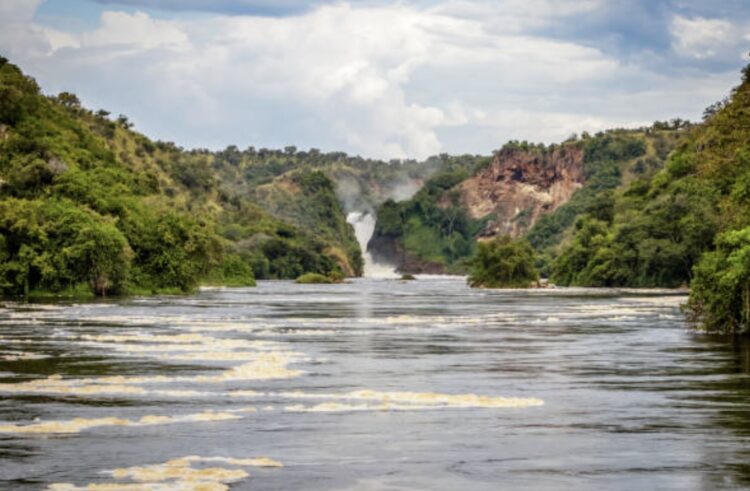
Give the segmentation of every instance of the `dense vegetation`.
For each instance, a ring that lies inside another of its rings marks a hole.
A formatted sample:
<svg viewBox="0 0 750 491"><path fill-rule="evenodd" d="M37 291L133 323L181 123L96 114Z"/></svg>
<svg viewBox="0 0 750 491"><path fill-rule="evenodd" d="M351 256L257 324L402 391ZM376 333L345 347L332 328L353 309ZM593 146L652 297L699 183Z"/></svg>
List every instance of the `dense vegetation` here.
<svg viewBox="0 0 750 491"><path fill-rule="evenodd" d="M361 252L340 204L357 196L361 207L373 207L390 195L398 196L403 181L416 186L437 167L435 162L396 161L389 164L336 153L306 152L290 147L280 150L229 147L219 153L200 149L187 151L169 142L153 142L132 130L132 125L124 115L113 120L106 111L93 112L81 106L77 96L66 92L53 97L43 96L37 84L8 61L0 57L0 291L1 295L58 294L108 294L192 291L198 284L253 285L256 278L294 278L308 271L326 275L359 275L362 270Z"/></svg>
<svg viewBox="0 0 750 491"><path fill-rule="evenodd" d="M559 247L579 216L586 214L605 220L611 220L615 191L626 188L631 182L650 178L662 167L670 151L676 146L689 124L679 119L669 123L656 123L653 127L634 130L613 130L592 135L584 134L558 145L536 145L525 142L508 142L498 153L513 150L534 154L550 154L560 147L577 147L583 150L585 185L575 193L569 201L551 213L546 214L530 229L527 238L539 253L538 266L546 276L550 273L553 260L559 253ZM467 273L471 259L476 253L476 239L488 221L495 218L490 215L474 220L461 202L459 184L482 170L491 163L492 157L464 156L451 158L425 185L412 199L400 202L386 201L379 209L374 239L383 239L396 245L398 255L410 257L413 262L422 262L440 266L445 272ZM524 220L523 211L512 220Z"/></svg>
<svg viewBox="0 0 750 491"><path fill-rule="evenodd" d="M296 283L301 284L328 284L339 283L343 282L343 276L334 274L328 276L317 273L306 273L296 278Z"/></svg>
<svg viewBox="0 0 750 491"><path fill-rule="evenodd" d="M409 200L398 202L391 200L385 201L376 212L378 218L374 234L375 240L386 239L399 245L402 254L408 254L422 261L442 266L448 271L457 272L465 271L468 267L467 259L474 255L476 247L475 235L482 229L484 222L471 219L466 211L458 204L458 193L451 190L458 184L482 167L489 164L491 157L469 156L450 157L443 154L443 164L438 172L426 182L422 189Z"/></svg>
<svg viewBox="0 0 750 491"><path fill-rule="evenodd" d="M220 238L213 232L208 216L202 212L190 214L160 191L160 177L156 167L143 163L128 165L124 161L132 156L121 147L126 122L112 122L82 109L74 95L65 93L55 98L43 97L34 81L2 58L0 65L0 254L0 292L6 295L28 294L36 290L76 292L87 291L101 295L144 289L170 289L187 291L195 287L202 277L212 275L247 284L253 283L253 275L232 270L229 278L224 278L225 263L233 258L224 254ZM145 139L131 138L128 143L145 143Z"/></svg>
<svg viewBox="0 0 750 491"><path fill-rule="evenodd" d="M635 180L646 179L662 168L669 153L676 145L681 135L681 130L690 126L681 120L676 120L670 124L656 122L653 127L634 130L613 130L602 132L592 136L584 133L581 138L568 143L582 147L585 180L585 185L566 203L552 213L542 216L538 223L529 231L528 238L536 249L542 251L556 245L562 240L562 235L582 213L591 213L607 220L612 212L612 192Z"/></svg>
<svg viewBox="0 0 750 491"><path fill-rule="evenodd" d="M690 317L711 331L742 333L749 332L750 300L750 99L750 70L745 68L741 85L728 98L707 109L703 124L688 129L682 143L670 156L665 167L649 179L637 180L612 198L612 216L607 220L588 212L577 220L575 234L555 262L553 280L562 284L601 286L667 286L690 285L691 294L687 309Z"/></svg>
<svg viewBox="0 0 750 491"><path fill-rule="evenodd" d="M471 287L500 288L528 288L540 278L534 265L535 261L534 251L528 242L522 239L514 240L508 236L503 236L492 240L479 242L476 255L472 261L471 270L468 280Z"/></svg>
<svg viewBox="0 0 750 491"><path fill-rule="evenodd" d="M713 203L713 190L692 179L679 179L685 172L682 150L672 154L665 167L649 179L641 178L632 181L629 186L607 194L601 194L582 210L576 221L572 238L556 259L552 275L555 282L566 285L609 286L677 286L689 283L692 268L702 252L711 246L716 230L716 215ZM691 130L685 130L684 139L688 139Z"/></svg>
<svg viewBox="0 0 750 491"><path fill-rule="evenodd" d="M402 161L384 162L291 147L280 150L229 147L219 153L201 149L186 151L170 143L152 141L134 131L125 115L112 120L107 112L84 109L74 94L42 95L35 81L0 57L0 294L6 296L44 294L108 295L132 292L189 292L199 284L252 285L256 278L296 278L311 272L330 279L362 274L362 255L344 212L379 208L375 237L395 245L391 252L451 273L472 270L472 284L488 286L522 286L537 276L530 260L557 284L596 286L691 286L688 316L713 331L750 333L750 69L744 69L742 83L728 98L707 109L703 124L695 125L679 120L634 130L615 130L573 138L563 143L583 151L584 184L568 202L538 220L526 235L528 242L506 239L477 243L490 217L473 220L460 199L459 185L491 164L492 157L439 155L424 162ZM558 147L510 142L517 151L545 154Z"/></svg>
<svg viewBox="0 0 750 491"><path fill-rule="evenodd" d="M574 237L557 260L554 270L555 281L564 284L619 286L676 286L690 283L694 266L704 252L713 248L716 234L732 225L745 225L746 210L738 201L743 184L742 140L737 138L736 147L729 151L723 147L728 143L724 133L719 140L708 135L716 135L716 125L725 120L731 128L742 128L742 121L735 114L726 119L729 111L741 102L737 96L745 90L743 85L734 96L735 101L709 118L704 124L688 129L682 143L670 156L665 167L649 179L636 180L625 189L611 197L611 213L606 218L589 211L578 219Z"/></svg>
<svg viewBox="0 0 750 491"><path fill-rule="evenodd" d="M706 330L742 334L750 333L750 226L740 230L726 232L718 236L716 250L705 253L693 270L694 275L691 285L691 294L687 309L690 318L694 321L702 323Z"/></svg>
<svg viewBox="0 0 750 491"><path fill-rule="evenodd" d="M565 143L583 149L585 182L567 203L542 217L531 229L526 237L539 254L536 266L560 285L651 287L691 286L690 300L686 308L689 317L710 331L750 333L750 68L745 68L741 85L726 99L706 109L703 123L695 125L679 120L634 130L614 130L573 139ZM486 284L504 277L502 272L488 273L490 266L500 264L504 255L513 256L516 251L497 252L496 246L476 246L482 220L470 220L456 199L457 188L471 168L466 166L459 174L436 175L412 200L398 203L386 202L381 208L376 234L390 238L404 253L447 266L474 263L472 282ZM523 142L510 142L524 152L544 152L548 149Z"/></svg>

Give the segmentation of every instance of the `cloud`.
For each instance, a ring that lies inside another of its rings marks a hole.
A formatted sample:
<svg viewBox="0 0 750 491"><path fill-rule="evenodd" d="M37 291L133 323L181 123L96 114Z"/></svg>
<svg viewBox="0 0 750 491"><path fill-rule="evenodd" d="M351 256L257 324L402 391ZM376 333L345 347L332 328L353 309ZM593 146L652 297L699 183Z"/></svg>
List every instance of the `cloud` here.
<svg viewBox="0 0 750 491"><path fill-rule="evenodd" d="M4 0L0 5L0 47L7 56L15 57L25 54L38 56L49 51L50 43L43 34L42 29L32 23L33 17L42 0Z"/></svg>
<svg viewBox="0 0 750 491"><path fill-rule="evenodd" d="M321 5L338 3L338 0L93 0L103 5L124 6L156 10L190 12L206 12L235 15L286 16L307 12ZM376 0L350 0L351 3L359 3L369 5L381 3Z"/></svg>
<svg viewBox="0 0 750 491"><path fill-rule="evenodd" d="M734 48L742 40L743 34L742 29L727 20L721 19L712 19L701 17L688 18L679 15L674 17L670 28L670 32L673 38L673 48L679 55L699 59L705 59L715 57L730 48Z"/></svg>
<svg viewBox="0 0 750 491"><path fill-rule="evenodd" d="M611 126L624 126L672 117L697 117L705 106L725 95L734 80L736 69L717 73L676 68L663 72L653 68L672 62L663 54L651 52L647 62L621 57L592 43L550 34L583 18L612 15L605 0L505 0L499 1L437 0L418 4L381 1L323 4L294 15L272 17L255 15L206 15L175 17L104 9L95 28L67 32L37 23L28 2L15 2L0 19L0 50L11 50L10 57L37 78L48 91L70 90L78 93L86 104L128 114L138 129L155 138L174 140L183 146L219 148L230 144L280 147L288 144L357 153L370 157L423 157L443 151L487 153L510 138L556 141L583 130L595 131ZM673 35L681 57L712 56L710 51L732 43L695 32L714 32L704 25L684 27L677 22ZM685 22L706 21L697 17L684 17ZM726 39L736 39L735 30Z"/></svg>
<svg viewBox="0 0 750 491"><path fill-rule="evenodd" d="M120 12L105 11L101 17L101 26L93 32L83 33L80 37L80 47L98 46L116 49L120 47L137 52L157 48L164 48L178 50L189 49L189 41L187 35L177 26L169 22L156 20L141 12L131 14Z"/></svg>

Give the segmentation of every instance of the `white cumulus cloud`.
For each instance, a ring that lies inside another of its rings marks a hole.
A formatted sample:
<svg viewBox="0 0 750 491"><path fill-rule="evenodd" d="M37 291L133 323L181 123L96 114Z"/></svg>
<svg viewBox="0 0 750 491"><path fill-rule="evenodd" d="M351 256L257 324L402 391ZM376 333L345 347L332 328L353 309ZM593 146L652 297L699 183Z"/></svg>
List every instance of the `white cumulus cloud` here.
<svg viewBox="0 0 750 491"><path fill-rule="evenodd" d="M742 29L731 22L723 19L712 19L700 17L689 18L677 15L674 18L670 27L670 32L673 38L673 47L679 55L701 59L715 57L728 48L733 48L743 37Z"/></svg>
<svg viewBox="0 0 750 491"><path fill-rule="evenodd" d="M510 138L555 141L577 131L640 123L660 117L685 116L686 106L694 115L726 92L737 75L710 77L700 74L678 79L653 72L645 65L623 62L595 47L539 34L539 28L602 9L606 3L600 0L501 0L496 2L448 0L422 8L404 3L327 4L289 17L206 15L155 18L147 13L104 10L97 26L79 33L54 30L33 20L38 2L11 1L0 5L0 49L40 81L47 91L71 90L79 94L86 104L128 114L143 133L191 147L311 145L326 150L342 150L370 157L423 157L443 151L487 153ZM685 56L706 57L739 35L730 24L699 18L677 18L671 26L676 50ZM682 103L673 95L678 84Z"/></svg>

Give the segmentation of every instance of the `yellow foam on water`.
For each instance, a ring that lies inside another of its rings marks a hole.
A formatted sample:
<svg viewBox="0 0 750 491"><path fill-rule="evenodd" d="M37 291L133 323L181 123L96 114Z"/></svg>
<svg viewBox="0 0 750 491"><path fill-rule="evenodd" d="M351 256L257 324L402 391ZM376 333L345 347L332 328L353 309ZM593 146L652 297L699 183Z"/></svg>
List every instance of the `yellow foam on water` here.
<svg viewBox="0 0 750 491"><path fill-rule="evenodd" d="M57 483L49 485L46 491L145 491L142 484L97 483L83 486L78 486L67 483ZM179 491L186 488L179 488L163 486L155 484L148 487L148 491ZM222 487L216 487L212 489L208 488L202 488L198 491L226 491L229 489L226 485Z"/></svg>
<svg viewBox="0 0 750 491"><path fill-rule="evenodd" d="M119 351L132 352L199 350L213 349L220 350L243 348L265 348L269 346L269 342L257 341L250 341L238 339L222 339L200 334L151 335L135 333L126 335L84 335L79 338L84 341L112 344L113 348Z"/></svg>
<svg viewBox="0 0 750 491"><path fill-rule="evenodd" d="M157 483L172 480L194 483L206 482L223 483L234 482L246 478L249 474L241 469L229 469L217 467L198 469L192 468L187 460L177 459L163 464L115 469L109 473L114 479L128 479L142 483L152 482Z"/></svg>
<svg viewBox="0 0 750 491"><path fill-rule="evenodd" d="M99 385L92 385L85 383L74 383L71 381L64 380L58 375L54 375L44 379L39 379L27 382L15 383L4 383L0 384L0 392L13 393L42 393L65 394L85 394L89 395L106 393L115 394L143 394L147 391L140 387L119 384Z"/></svg>
<svg viewBox="0 0 750 491"><path fill-rule="evenodd" d="M282 392L278 394L285 398L308 399L350 400L374 401L381 404L377 406L367 406L372 408L381 409L396 408L401 409L418 408L519 408L544 405L544 401L536 398L501 397L470 394L451 394L408 392L382 392L370 390L360 390L342 394L328 393ZM331 409L335 406L319 405L321 410Z"/></svg>
<svg viewBox="0 0 750 491"><path fill-rule="evenodd" d="M84 418L76 418L66 421L50 421L25 425L10 424L0 425L0 433L42 434L55 433L77 433L86 429L103 426L124 426L132 424L131 420L113 417L88 419Z"/></svg>
<svg viewBox="0 0 750 491"><path fill-rule="evenodd" d="M364 404L356 405L332 402L328 402L310 406L305 406L301 404L291 405L284 406L284 411L293 412L339 412L387 410L396 408L391 405L379 405L381 406Z"/></svg>
<svg viewBox="0 0 750 491"><path fill-rule="evenodd" d="M163 335L150 335L134 333L135 334L119 335L106 334L98 335L81 335L80 339L87 341L114 343L142 342L157 343L162 343L189 344L200 343L215 339L198 334L185 334Z"/></svg>
<svg viewBox="0 0 750 491"><path fill-rule="evenodd" d="M286 379L298 377L303 371L288 369L289 364L304 359L302 353L290 351L237 352L218 353L210 352L208 358L222 358L226 360L239 360L248 362L226 369L218 374L189 376L166 376L162 375L148 376L109 376L93 378L64 379L59 375L53 375L44 379L15 383L0 383L0 393L34 393L76 395L103 395L108 394L131 395L157 395L169 397L201 397L208 393L191 390L159 390L142 388L144 384L188 383L216 384L236 381ZM197 353L194 358L199 361L204 359Z"/></svg>
<svg viewBox="0 0 750 491"><path fill-rule="evenodd" d="M284 379L297 377L303 373L301 370L290 370L287 365L298 360L301 353L291 352L264 352L258 354L253 361L231 368L217 375L205 375L192 377L182 380L187 380L202 383L215 383L231 381L258 380Z"/></svg>
<svg viewBox="0 0 750 491"><path fill-rule="evenodd" d="M105 377L96 379L91 383L108 384L140 384L178 382L195 383L217 383L242 380L258 380L291 378L301 375L301 371L287 369L288 364L302 359L303 353L284 350L281 344L268 341L253 341L237 339L221 339L199 334L149 335L135 334L125 335L85 335L80 338L89 341L112 343L115 350L129 354L148 353L160 353L159 360L186 361L239 361L244 363L228 369L217 375L202 375L190 377L166 377L162 376L142 377ZM241 348L246 351L233 351Z"/></svg>
<svg viewBox="0 0 750 491"><path fill-rule="evenodd" d="M69 483L56 483L49 486L47 491L140 491L144 490L157 491L225 491L229 489L228 485L243 480L249 476L248 472L236 467L265 467L274 468L283 467L282 463L267 457L242 458L220 457L206 457L191 455L159 464L120 468L103 472L118 480L129 480L131 483L92 483L80 487ZM234 467L234 468L219 467L195 468L191 463L219 463Z"/></svg>
<svg viewBox="0 0 750 491"><path fill-rule="evenodd" d="M11 351L0 355L0 359L6 361L16 361L37 360L49 358L49 355L29 352L17 351Z"/></svg>
<svg viewBox="0 0 750 491"><path fill-rule="evenodd" d="M257 352L218 351L207 351L205 352L188 352L164 356L160 356L160 360L179 361L245 361L250 360L257 355Z"/></svg>
<svg viewBox="0 0 750 491"><path fill-rule="evenodd" d="M31 434L65 434L78 433L84 430L99 427L124 426L146 426L195 422L220 421L240 418L240 416L227 412L206 411L206 412L177 416L147 415L137 420L133 420L114 417L92 418L75 418L71 420L59 421L50 421L28 424L10 424L0 425L0 433Z"/></svg>
<svg viewBox="0 0 750 491"><path fill-rule="evenodd" d="M210 394L191 390L148 390L135 384L141 382L151 382L155 381L153 377L142 378L134 377L129 378L120 376L112 377L103 377L96 379L64 379L59 375L53 375L46 378L26 382L14 383L0 383L0 392L5 393L44 394L75 395L152 395L181 398L190 397L202 397ZM162 377L157 380L165 382L172 380L168 377Z"/></svg>
<svg viewBox="0 0 750 491"><path fill-rule="evenodd" d="M241 459L215 456L215 457L190 456L182 458L189 462L222 462L238 466L265 467L283 467L283 463L266 457L251 458Z"/></svg>
<svg viewBox="0 0 750 491"><path fill-rule="evenodd" d="M250 407L244 407L244 408L228 410L228 412L237 413L253 413L257 412L257 408L252 406Z"/></svg>

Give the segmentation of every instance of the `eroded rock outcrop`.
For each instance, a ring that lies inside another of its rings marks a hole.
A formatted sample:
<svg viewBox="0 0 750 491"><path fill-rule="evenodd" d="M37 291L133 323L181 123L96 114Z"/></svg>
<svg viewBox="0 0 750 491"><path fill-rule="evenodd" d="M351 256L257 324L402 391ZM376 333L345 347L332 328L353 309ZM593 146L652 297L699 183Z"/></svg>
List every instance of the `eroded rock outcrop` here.
<svg viewBox="0 0 750 491"><path fill-rule="evenodd" d="M552 212L570 200L574 193L584 185L583 145L578 141L548 147L513 142L506 145L487 162L478 162L464 175L460 167L451 169L430 179L413 199L401 202L386 202L378 210L378 221L367 249L376 260L393 264L400 273L465 273L468 268L467 258L471 256L475 241L506 235L517 237L527 232L544 214Z"/></svg>
<svg viewBox="0 0 750 491"><path fill-rule="evenodd" d="M582 186L584 181L583 160L583 150L576 145L565 145L549 150L506 148L496 154L490 165L457 186L460 196L460 203L474 219L488 218L487 224L480 234L481 239L508 234L515 237L524 233L537 221L542 214L550 212L568 201L576 190Z"/></svg>

